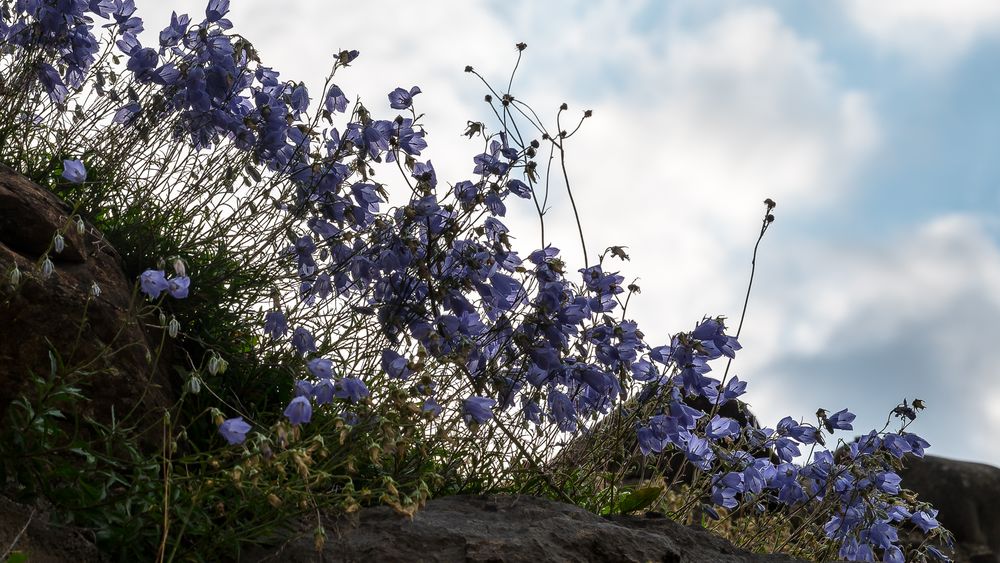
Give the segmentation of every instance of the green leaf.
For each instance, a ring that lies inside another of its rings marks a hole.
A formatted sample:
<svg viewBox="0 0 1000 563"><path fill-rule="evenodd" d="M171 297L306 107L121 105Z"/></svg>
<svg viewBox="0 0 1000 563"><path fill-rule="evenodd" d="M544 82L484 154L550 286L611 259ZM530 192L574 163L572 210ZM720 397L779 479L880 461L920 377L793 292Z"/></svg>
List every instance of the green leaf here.
<svg viewBox="0 0 1000 563"><path fill-rule="evenodd" d="M634 490L622 496L618 503L618 512L622 514L626 514L638 511L648 507L660 497L664 487L647 487Z"/></svg>

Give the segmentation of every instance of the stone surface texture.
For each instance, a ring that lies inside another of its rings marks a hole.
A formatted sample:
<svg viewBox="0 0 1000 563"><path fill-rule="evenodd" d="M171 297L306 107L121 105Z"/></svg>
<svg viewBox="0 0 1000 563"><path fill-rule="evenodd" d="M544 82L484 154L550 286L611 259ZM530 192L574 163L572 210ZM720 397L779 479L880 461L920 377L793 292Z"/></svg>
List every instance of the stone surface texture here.
<svg viewBox="0 0 1000 563"><path fill-rule="evenodd" d="M165 361L150 363L148 356L156 357L161 337L159 329L147 329L135 313L142 297L133 295L134 280L125 279L117 253L90 224L82 236L71 219L72 210L49 191L7 167L0 165L0 421L11 400L28 390L29 372L48 376L50 369L50 350L55 350L66 366L79 367L80 383L89 399L87 414L106 421L113 405L118 418L136 406L144 413L157 413L172 402ZM55 232L63 232L66 248L59 254L50 249ZM46 279L39 268L46 251L54 264L54 272ZM16 288L9 281L15 263L22 275ZM101 288L99 297L89 295L94 282Z"/></svg>
<svg viewBox="0 0 1000 563"><path fill-rule="evenodd" d="M939 511L938 520L954 534L957 547L954 556L955 562L1000 563L1000 469L989 465L925 455L924 459L912 458L901 473L902 486L917 493L919 499L933 504Z"/></svg>
<svg viewBox="0 0 1000 563"><path fill-rule="evenodd" d="M452 496L432 500L410 520L385 507L363 509L352 519L335 519L324 522L328 537L321 553L315 551L312 533L316 525L315 520L303 522L302 533L276 548L249 550L240 560L248 562L428 562L582 562L597 561L620 562L734 563L739 562L792 562L800 560L785 556L754 554L738 549L725 540L704 530L686 527L665 518L619 517L605 518L574 506L542 498L523 496Z"/></svg>

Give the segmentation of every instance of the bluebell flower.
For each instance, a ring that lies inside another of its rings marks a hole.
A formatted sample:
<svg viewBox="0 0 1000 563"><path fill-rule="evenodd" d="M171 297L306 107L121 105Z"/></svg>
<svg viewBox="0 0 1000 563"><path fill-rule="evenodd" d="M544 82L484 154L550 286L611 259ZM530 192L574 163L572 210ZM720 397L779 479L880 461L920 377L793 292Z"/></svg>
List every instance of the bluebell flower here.
<svg viewBox="0 0 1000 563"><path fill-rule="evenodd" d="M170 286L166 278L163 270L146 270L140 276L140 290L144 293L151 299L156 299L165 291L169 290Z"/></svg>
<svg viewBox="0 0 1000 563"><path fill-rule="evenodd" d="M206 10L206 23L212 23L220 21L229 12L229 0L210 0Z"/></svg>
<svg viewBox="0 0 1000 563"><path fill-rule="evenodd" d="M386 374L393 379L407 379L411 372L409 368L407 359L393 350L389 349L384 349L381 356L381 365Z"/></svg>
<svg viewBox="0 0 1000 563"><path fill-rule="evenodd" d="M837 412L827 418L828 424L827 429L832 433L833 429L846 430L853 430L852 423L857 416L850 412L846 409Z"/></svg>
<svg viewBox="0 0 1000 563"><path fill-rule="evenodd" d="M265 334L275 339L285 335L288 330L287 322L285 316L281 311L276 310L274 311L270 311L265 314L264 330Z"/></svg>
<svg viewBox="0 0 1000 563"><path fill-rule="evenodd" d="M883 562L888 563L905 563L905 559L901 548L895 545L891 545L885 549L883 557Z"/></svg>
<svg viewBox="0 0 1000 563"><path fill-rule="evenodd" d="M295 392L296 396L309 396L313 394L313 385L310 381L306 380L297 380L295 383Z"/></svg>
<svg viewBox="0 0 1000 563"><path fill-rule="evenodd" d="M190 17L185 14L179 15L174 11L171 15L171 20L169 26L161 31L159 35L159 40L161 47L172 47L178 44L187 32L188 27L190 23Z"/></svg>
<svg viewBox="0 0 1000 563"><path fill-rule="evenodd" d="M428 397L424 402L421 408L422 411L429 413L433 416L437 416L442 410L442 408L436 401L433 397Z"/></svg>
<svg viewBox="0 0 1000 563"><path fill-rule="evenodd" d="M328 379L332 377L332 366L333 362L331 360L322 358L315 358L308 361L307 366L308 370L316 377L322 379Z"/></svg>
<svg viewBox="0 0 1000 563"><path fill-rule="evenodd" d="M40 82L51 100L57 103L63 103L68 95L69 92L58 72L53 66L47 63L40 63L38 69L38 77Z"/></svg>
<svg viewBox="0 0 1000 563"><path fill-rule="evenodd" d="M740 427L738 422L732 419L715 415L710 421L705 431L706 435L711 439L716 441L728 437L737 436L740 432Z"/></svg>
<svg viewBox="0 0 1000 563"><path fill-rule="evenodd" d="M298 327L293 331L292 338L292 344L293 346L299 354L316 353L316 348L315 341L311 333L305 327Z"/></svg>
<svg viewBox="0 0 1000 563"><path fill-rule="evenodd" d="M922 458L925 454L924 450L931 445L916 434L907 433L903 435L911 447L911 452L914 456Z"/></svg>
<svg viewBox="0 0 1000 563"><path fill-rule="evenodd" d="M358 403L364 398L369 396L369 390L361 379L354 377L345 377L336 382L336 391L335 396L344 399L348 399L353 403Z"/></svg>
<svg viewBox="0 0 1000 563"><path fill-rule="evenodd" d="M81 183L85 181L87 176L87 172L81 160L64 160L62 178L63 178L72 183Z"/></svg>
<svg viewBox="0 0 1000 563"><path fill-rule="evenodd" d="M708 441L697 436L692 436L685 448L685 453L688 459L697 467L703 470L709 470L711 461L716 457Z"/></svg>
<svg viewBox="0 0 1000 563"><path fill-rule="evenodd" d="M390 102L390 107L394 109L405 109L411 106L413 97L421 92L420 87L414 86L408 91L398 87L388 94L388 98Z"/></svg>
<svg viewBox="0 0 1000 563"><path fill-rule="evenodd" d="M912 451L912 447L909 441L903 436L892 433L888 433L883 438L883 447L898 459L902 459L904 455Z"/></svg>
<svg viewBox="0 0 1000 563"><path fill-rule="evenodd" d="M898 541L898 537L896 528L887 522L877 522L869 527L868 532L869 541L875 546L886 550Z"/></svg>
<svg viewBox="0 0 1000 563"><path fill-rule="evenodd" d="M295 396L284 411L284 415L293 425L306 424L310 422L312 414L312 406L308 398L304 396Z"/></svg>
<svg viewBox="0 0 1000 563"><path fill-rule="evenodd" d="M894 495L900 493L900 485L901 479L899 475L890 471L880 472L875 476L874 483L878 489L886 493Z"/></svg>
<svg viewBox="0 0 1000 563"><path fill-rule="evenodd" d="M131 124L140 113L142 108L138 102L130 102L118 110L113 117L113 122L115 123L127 125Z"/></svg>
<svg viewBox="0 0 1000 563"><path fill-rule="evenodd" d="M493 398L472 396L463 401L463 415L467 423L471 423L474 420L477 424L482 424L491 419L493 415L492 408L497 404Z"/></svg>
<svg viewBox="0 0 1000 563"><path fill-rule="evenodd" d="M187 276L179 276L167 280L168 284L168 290L171 296L177 299L187 298L189 293L190 278Z"/></svg>
<svg viewBox="0 0 1000 563"><path fill-rule="evenodd" d="M531 188L523 182L517 179L513 179L507 182L507 187L510 192L522 198L530 198L532 194Z"/></svg>
<svg viewBox="0 0 1000 563"><path fill-rule="evenodd" d="M939 510L932 508L926 508L916 512L911 516L910 520L925 533L926 533L940 526L936 518Z"/></svg>
<svg viewBox="0 0 1000 563"><path fill-rule="evenodd" d="M345 113L348 104L348 100L340 87L334 84L329 87L324 102L324 106L327 111L331 113L336 112Z"/></svg>
<svg viewBox="0 0 1000 563"><path fill-rule="evenodd" d="M775 449L779 459L785 462L791 462L796 456L801 455L799 448L793 440L783 437L779 437L775 442Z"/></svg>
<svg viewBox="0 0 1000 563"><path fill-rule="evenodd" d="M226 419L219 427L219 432L230 445L240 444L244 442L247 434L252 427L244 421L242 417Z"/></svg>
<svg viewBox="0 0 1000 563"><path fill-rule="evenodd" d="M333 400L336 391L334 382L330 379L322 379L313 386L312 392L315 402L319 405L330 404Z"/></svg>

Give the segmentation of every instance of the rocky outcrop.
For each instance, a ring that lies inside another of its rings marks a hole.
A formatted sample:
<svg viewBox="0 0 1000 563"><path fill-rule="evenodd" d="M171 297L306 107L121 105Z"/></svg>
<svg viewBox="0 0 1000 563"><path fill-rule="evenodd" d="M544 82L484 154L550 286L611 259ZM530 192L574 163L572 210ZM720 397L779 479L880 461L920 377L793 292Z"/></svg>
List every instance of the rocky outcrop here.
<svg viewBox="0 0 1000 563"><path fill-rule="evenodd" d="M26 555L29 563L95 563L103 560L92 540L84 529L53 525L48 518L48 509L43 506L29 506L17 503L0 494L0 560L6 561L8 556L16 552Z"/></svg>
<svg viewBox="0 0 1000 563"><path fill-rule="evenodd" d="M754 554L738 549L725 540L704 530L683 526L665 518L647 518L623 516L604 518L574 506L536 497L518 496L452 496L432 500L410 520L386 507L362 509L353 520L333 519L324 523L328 536L320 554L315 551L313 533L316 521L303 522L302 534L277 547L268 549L255 548L240 558L247 562L369 562L536 562L543 561L578 562L588 561L705 563L746 562L793 562L798 560L787 556Z"/></svg>
<svg viewBox="0 0 1000 563"><path fill-rule="evenodd" d="M922 458L910 458L901 474L903 486L917 493L919 500L929 502L939 510L938 521L954 534L957 547L954 557L957 562L1000 563L1000 469L989 465L930 456Z"/></svg>
<svg viewBox="0 0 1000 563"><path fill-rule="evenodd" d="M11 169L0 165L0 320L0 420L11 400L28 390L29 373L48 375L50 371L50 351L54 351L66 366L79 368L77 375L89 401L87 414L106 421L113 405L118 418L136 406L149 415L172 403L165 361L153 362L161 339L158 330L147 331L137 317L135 304L142 300L133 296L133 282L124 275L118 255L90 224L83 235L78 232L69 208L48 190L37 185ZM57 231L62 234L66 247L58 254L50 247ZM40 266L46 252L54 264L54 270L46 278ZM16 264L21 280L15 285L11 283L11 272ZM93 284L101 289L95 298Z"/></svg>

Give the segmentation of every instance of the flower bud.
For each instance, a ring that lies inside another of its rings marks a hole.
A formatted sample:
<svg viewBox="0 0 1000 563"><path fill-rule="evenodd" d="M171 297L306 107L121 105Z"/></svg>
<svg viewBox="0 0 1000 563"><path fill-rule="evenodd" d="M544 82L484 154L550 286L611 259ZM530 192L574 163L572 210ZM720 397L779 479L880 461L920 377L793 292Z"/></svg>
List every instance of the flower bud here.
<svg viewBox="0 0 1000 563"><path fill-rule="evenodd" d="M178 277L186 277L186 267L184 262L182 258L176 257L173 261L173 267L175 272Z"/></svg>
<svg viewBox="0 0 1000 563"><path fill-rule="evenodd" d="M280 507L282 503L281 499L276 495L274 493L270 493L267 497L268 502L272 507L276 508Z"/></svg>
<svg viewBox="0 0 1000 563"><path fill-rule="evenodd" d="M187 391L191 393L196 395L200 393L201 387L201 381L197 374L192 374L190 378L187 383Z"/></svg>
<svg viewBox="0 0 1000 563"><path fill-rule="evenodd" d="M15 262L14 267L11 271L9 279L12 286L16 286L20 284L21 278L21 273L18 267Z"/></svg>
<svg viewBox="0 0 1000 563"><path fill-rule="evenodd" d="M41 274L44 279L50 278L54 272L54 265L50 258L46 255L42 263L41 270Z"/></svg>
<svg viewBox="0 0 1000 563"><path fill-rule="evenodd" d="M53 248L56 253L61 253L65 248L65 240L63 236L58 232L53 239Z"/></svg>
<svg viewBox="0 0 1000 563"><path fill-rule="evenodd" d="M180 328L180 324L178 320L174 317L172 317L168 326L168 335L172 338L176 338L179 332Z"/></svg>
<svg viewBox="0 0 1000 563"><path fill-rule="evenodd" d="M219 356L213 354L213 356L209 359L208 364L208 370L211 375L216 375L219 371L219 360L220 360Z"/></svg>
<svg viewBox="0 0 1000 563"><path fill-rule="evenodd" d="M86 225L82 217L78 216L76 223L76 230L79 235L84 235L86 231Z"/></svg>
<svg viewBox="0 0 1000 563"><path fill-rule="evenodd" d="M95 299L101 295L102 291L100 287L96 282L97 281L92 281L90 288L90 293Z"/></svg>
<svg viewBox="0 0 1000 563"><path fill-rule="evenodd" d="M161 311L159 314L159 322L161 326L166 326L167 322L165 314Z"/></svg>

